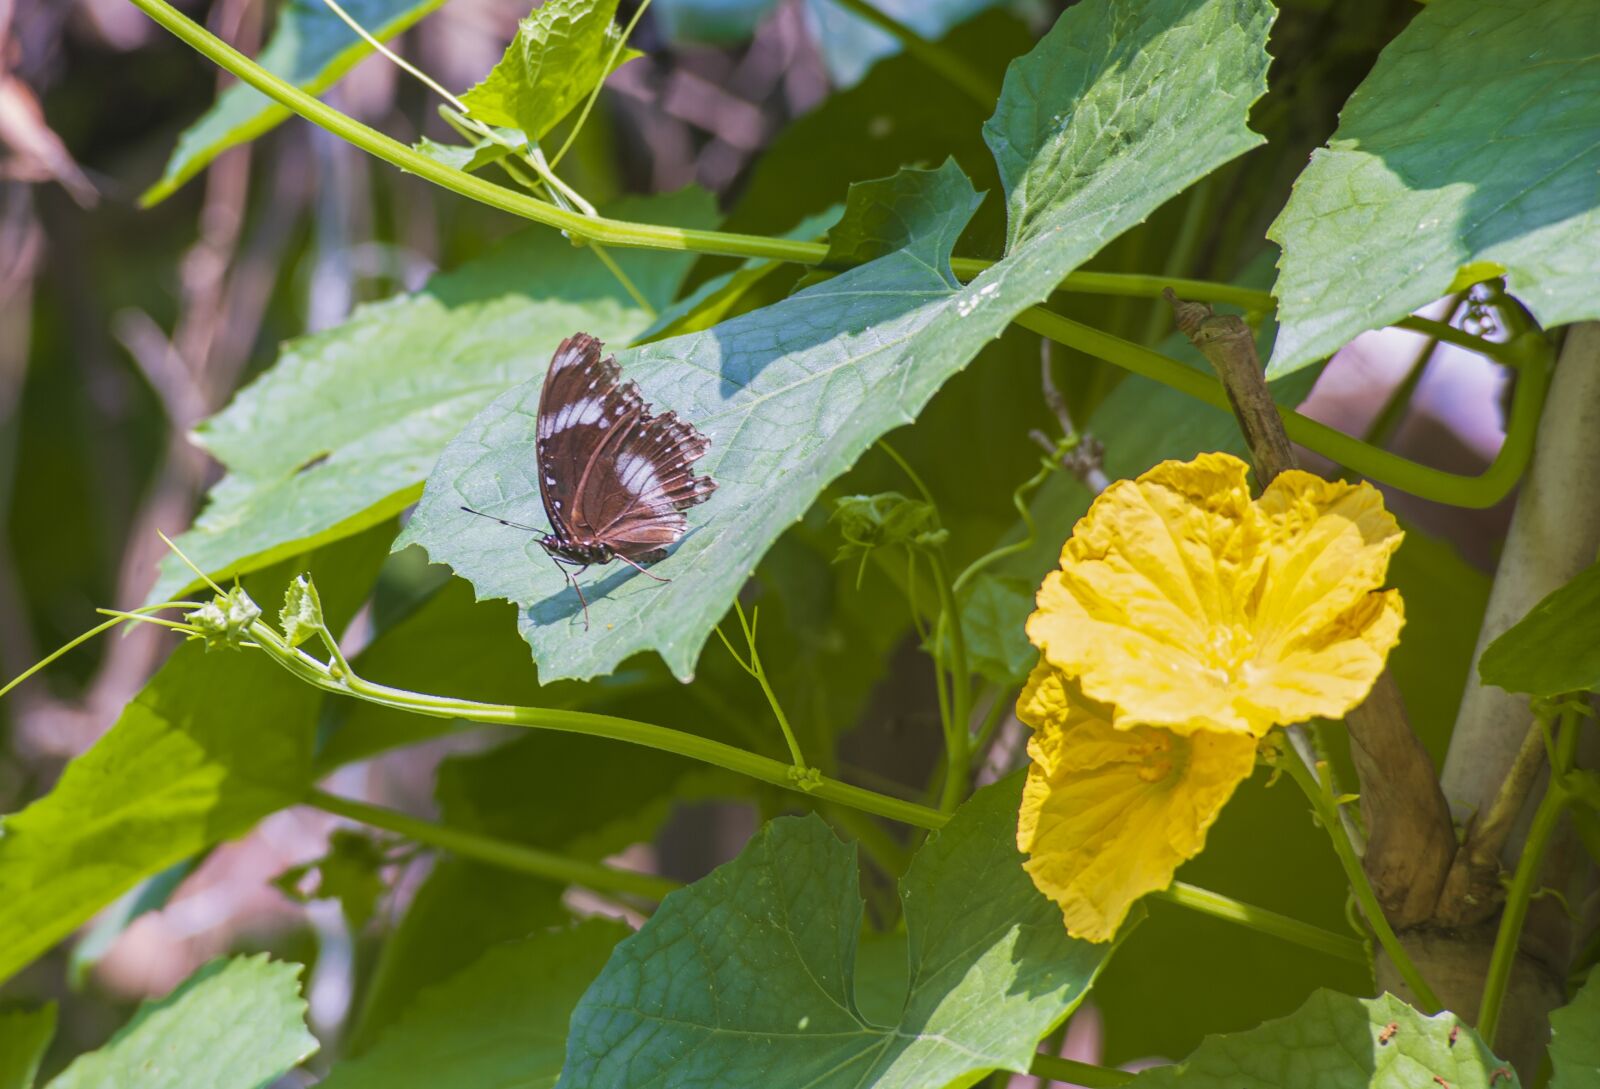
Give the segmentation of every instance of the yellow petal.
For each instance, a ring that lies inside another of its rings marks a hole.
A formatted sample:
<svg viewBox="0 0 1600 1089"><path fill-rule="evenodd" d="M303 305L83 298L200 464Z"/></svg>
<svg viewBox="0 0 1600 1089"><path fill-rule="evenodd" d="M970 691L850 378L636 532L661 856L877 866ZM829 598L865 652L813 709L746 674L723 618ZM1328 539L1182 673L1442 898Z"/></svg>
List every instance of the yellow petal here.
<svg viewBox="0 0 1600 1089"><path fill-rule="evenodd" d="M1364 698L1398 636L1399 602L1375 594L1402 534L1370 485L1330 482L1296 470L1279 475L1257 503L1250 501L1245 463L1227 454L1206 454L1190 462L1164 462L1136 480L1117 482L1099 497L1063 549L1060 570L1045 578L1026 631L1049 663L1072 679L1086 696L1109 705L1114 727L1156 726L1184 733L1202 730L1264 735L1269 729L1315 716L1340 717Z"/></svg>
<svg viewBox="0 0 1600 1089"><path fill-rule="evenodd" d="M1324 626L1288 641L1272 659L1247 671L1250 683L1240 697L1259 718L1277 723L1295 723L1318 717L1338 719L1363 702L1384 668L1388 653L1397 643L1404 620L1403 605L1397 590L1365 594L1354 606Z"/></svg>
<svg viewBox="0 0 1600 1089"><path fill-rule="evenodd" d="M1269 656L1280 649L1280 644L1312 631L1321 630L1383 584L1391 556L1404 538L1394 518L1384 508L1381 493L1369 485L1326 480L1298 470L1281 473L1266 489L1257 505L1268 527L1268 575L1254 613L1253 631L1261 653Z"/></svg>
<svg viewBox="0 0 1600 1089"><path fill-rule="evenodd" d="M1029 857L1025 867L1037 887L1060 906L1068 932L1089 941L1110 941L1137 898L1168 885L1177 866L1203 849L1206 832L1237 785L1250 775L1255 759L1255 742L1247 736L1198 731L1186 737L1149 727L1115 730L1101 709L1082 699L1058 672L1041 665L1030 680L1031 701L1019 704L1019 713L1036 728L1028 749L1032 758L1019 815L1018 845Z"/></svg>
<svg viewBox="0 0 1600 1089"><path fill-rule="evenodd" d="M1236 645L1245 632L1246 610L1261 574L1264 525L1250 503L1245 462L1228 454L1205 454L1191 462L1165 461L1136 480L1116 482L1097 499L1064 548L1060 570L1046 579L1027 633L1052 664L1077 680L1088 696L1114 705L1117 727L1148 724L1186 731L1198 729L1252 731L1252 723L1232 705L1233 678L1223 665L1236 658Z"/></svg>

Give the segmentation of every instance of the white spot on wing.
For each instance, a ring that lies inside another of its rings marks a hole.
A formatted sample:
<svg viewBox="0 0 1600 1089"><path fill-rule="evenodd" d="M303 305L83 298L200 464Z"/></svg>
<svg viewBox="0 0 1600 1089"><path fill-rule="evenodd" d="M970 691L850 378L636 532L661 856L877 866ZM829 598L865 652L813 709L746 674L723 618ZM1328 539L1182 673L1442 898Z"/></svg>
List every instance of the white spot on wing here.
<svg viewBox="0 0 1600 1089"><path fill-rule="evenodd" d="M659 490L661 486L660 480L648 458L633 453L624 453L617 461L617 476L620 484L631 494L636 497L646 495Z"/></svg>
<svg viewBox="0 0 1600 1089"><path fill-rule="evenodd" d="M603 405L599 399L588 398L562 405L550 422L546 430L546 434L553 435L570 427L591 424L600 419L603 413Z"/></svg>

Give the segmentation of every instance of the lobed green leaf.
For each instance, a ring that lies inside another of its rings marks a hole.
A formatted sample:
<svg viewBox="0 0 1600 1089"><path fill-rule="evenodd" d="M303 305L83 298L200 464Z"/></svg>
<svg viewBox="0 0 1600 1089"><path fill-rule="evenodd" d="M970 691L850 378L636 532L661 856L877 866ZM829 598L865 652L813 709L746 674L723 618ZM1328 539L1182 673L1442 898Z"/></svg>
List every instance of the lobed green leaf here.
<svg viewBox="0 0 1600 1089"><path fill-rule="evenodd" d="M418 543L473 583L480 595L517 602L520 625L546 678L600 676L640 649L657 650L677 676L687 678L711 629L771 542L885 431L912 420L942 383L1101 246L1211 169L1260 141L1244 124L1249 104L1264 90L1269 5L1145 0L1136 4L1085 3L1072 8L1030 53L1013 64L999 108L985 131L1010 188L1011 244L1005 258L963 287L949 270L950 250L976 207L977 196L957 166L910 173L895 190L903 205L906 246L779 303L704 331L621 352L617 360L650 402L696 423L713 445L700 467L719 483L710 501L689 511L689 534L655 571L665 584L622 569L590 582L592 631L578 629L579 602L533 539L503 532L460 510L463 504L517 521L539 520L533 428L542 376L500 396L445 448L401 543ZM853 190L858 208L881 190Z"/></svg>
<svg viewBox="0 0 1600 1089"><path fill-rule="evenodd" d="M1370 74L1347 102L1328 148L1316 152L1268 235L1284 248L1276 293L1283 327L1268 372L1283 375L1331 354L1363 331L1381 327L1474 282L1505 275L1508 287L1546 327L1600 316L1600 250L1592 244L1600 229L1600 148L1593 120L1600 105L1600 24L1586 0L1519 0L1486 6L1469 0L1443 0L1428 4L1384 50Z"/></svg>
<svg viewBox="0 0 1600 1089"><path fill-rule="evenodd" d="M257 569L291 554L345 537L392 517L417 499L421 482L446 442L499 392L544 370L559 340L577 330L623 341L647 326L652 316L628 295L594 254L542 229L519 233L476 260L434 278L422 291L359 308L344 325L289 342L275 365L197 430L196 439L228 469L192 528L176 542L199 567L220 578ZM696 227L715 222L710 196L692 188L675 194L621 203L614 214ZM662 304L672 296L693 255L634 252L615 257L646 298ZM192 583L192 574L169 556L149 600L162 602Z"/></svg>
<svg viewBox="0 0 1600 1089"><path fill-rule="evenodd" d="M487 124L517 128L530 140L537 141L591 93L595 86L621 65L643 54L629 48L617 49L622 33L614 21L618 0L546 0L519 23L518 30L501 59L482 82L461 96L472 117Z"/></svg>
<svg viewBox="0 0 1600 1089"><path fill-rule="evenodd" d="M79 1057L49 1085L49 1089L188 1089L201 1084L213 1089L260 1089L315 1052L319 1045L305 1026L306 1004L299 991L301 965L273 961L264 954L210 962L163 999L145 1002L133 1018L103 1048Z"/></svg>
<svg viewBox="0 0 1600 1089"><path fill-rule="evenodd" d="M857 951L862 919L855 854L816 817L778 819L765 826L738 858L667 899L639 932L621 943L574 1012L561 1086L595 1089L693 1086L766 1087L780 1070L786 1084L845 1089L969 1085L990 1070L1027 1070L1038 1040L1079 1004L1112 947L1070 940L1054 905L1032 888L1013 841L1021 778L1014 777L978 793L920 850L900 888L907 930L909 983L896 1009L891 957L874 971L873 1005L892 1015L882 1024L869 1020L857 1000Z"/></svg>
<svg viewBox="0 0 1600 1089"><path fill-rule="evenodd" d="M1182 1063L1149 1070L1130 1082L1130 1089L1275 1089L1298 1089L1312 1083L1323 1089L1416 1089L1442 1083L1454 1089L1516 1089L1520 1084L1514 1071L1494 1057L1474 1030L1451 1012L1426 1016L1390 994L1367 1000L1320 989L1295 1013L1236 1034L1209 1037Z"/></svg>

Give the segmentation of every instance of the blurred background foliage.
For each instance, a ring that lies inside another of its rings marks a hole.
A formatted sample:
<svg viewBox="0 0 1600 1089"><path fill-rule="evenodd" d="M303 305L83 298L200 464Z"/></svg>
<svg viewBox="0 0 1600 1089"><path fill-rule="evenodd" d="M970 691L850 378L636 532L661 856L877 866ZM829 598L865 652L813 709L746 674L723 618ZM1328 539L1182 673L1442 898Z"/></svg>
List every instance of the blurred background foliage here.
<svg viewBox="0 0 1600 1089"><path fill-rule="evenodd" d="M227 82L122 0L0 0L0 675L8 677L94 623L96 605L137 605L152 583L159 539L187 526L218 471L185 435L274 359L279 341L341 322L356 304L415 288L524 225L387 168L297 120L233 151L152 210L137 207L178 137ZM633 38L647 56L617 72L563 171L592 202L697 185L716 195L728 230L777 234L842 202L849 183L953 156L989 196L958 252L997 256L1005 227L992 160L979 136L985 111L910 56L877 56L869 33L799 0L760 4L657 0ZM76 950L62 949L0 990L0 1001L68 997L53 1062L104 1039L140 995L164 991L216 952L264 947L311 964L312 1020L329 1056L362 1048L419 986L448 974L488 944L604 904L483 865L374 848L385 883L369 922L327 900L296 901L268 880L324 853L333 820L296 808L147 885ZM320 713L318 761L331 789L588 858L616 856L688 880L733 855L756 821L798 803L658 756L588 739L468 732L365 705L327 702ZM903 567L834 565L833 497L909 487L894 464L871 453L769 554L745 595L763 614L761 650L809 754L841 776L905 794L920 792L938 760L931 677L899 592ZM783 754L760 693L715 643L687 688L642 659L606 681L539 688L510 614L406 553L389 558L345 638L366 675L428 692L612 710ZM1415 8L1409 0L1288 0L1273 36L1272 91L1252 120L1270 142L1212 176L1101 253L1090 267L1224 279L1268 275L1273 256L1262 236L1311 150L1333 131L1339 106ZM1350 965L1157 903L1100 983L1069 1044L1077 1058L1116 1063L1187 1053L1205 1032L1235 1030L1289 1010L1319 984L1360 992L1370 984ZM930 484L959 566L1018 530L1009 495L1039 464L1028 431L1053 423L1040 392L1038 339L1014 328L946 387L894 444ZM1438 758L1454 714L1506 509L1463 513L1390 496L1412 533L1395 566L1411 620L1394 665L1419 728ZM1464 355L1394 330L1365 337L1325 367L1305 411L1362 434L1407 372L1423 379L1389 445L1440 467L1476 472L1495 452L1500 376ZM48 790L66 761L92 745L172 648L158 632L138 630L86 646L0 704L0 811L13 812ZM1336 929L1344 928L1343 879L1298 799L1257 778L1243 790L1183 878ZM1177 429L1226 436L1227 420L1089 358L1058 350L1053 364L1072 414L1106 444L1108 465L1144 467ZM450 88L466 88L488 71L526 10L526 0L453 0L398 40L398 49ZM1064 4L941 4L945 42L994 83ZM451 138L424 89L370 58L327 93L342 110L403 140ZM1130 339L1159 345L1171 328L1150 300L1061 296L1058 309ZM283 10L272 0L217 0L180 5L247 53L257 51ZM1034 584L1088 497L1064 476L1041 493L1042 542L1011 573ZM801 274L786 268L759 281L740 309L780 299ZM1002 724L987 775L1018 765L1022 730ZM887 866L866 874L874 920L893 921ZM690 287L734 265L704 258L690 271Z"/></svg>

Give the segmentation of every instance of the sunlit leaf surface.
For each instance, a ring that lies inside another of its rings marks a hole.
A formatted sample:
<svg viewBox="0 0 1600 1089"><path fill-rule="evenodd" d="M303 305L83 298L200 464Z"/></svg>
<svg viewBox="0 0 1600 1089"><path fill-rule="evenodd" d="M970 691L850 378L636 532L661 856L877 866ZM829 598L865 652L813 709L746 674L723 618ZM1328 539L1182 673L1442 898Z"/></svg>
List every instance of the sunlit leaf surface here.
<svg viewBox="0 0 1600 1089"><path fill-rule="evenodd" d="M1361 332L1387 324L1471 283L1504 274L1508 288L1547 327L1600 315L1600 250L1592 242L1600 232L1600 149L1595 120L1600 107L1600 26L1589 0L1522 0L1486 5L1469 0L1429 3L1384 50L1372 72L1345 104L1338 129L1297 181L1291 200L1268 233L1284 247L1276 293L1283 327L1268 372L1282 375L1330 354Z"/></svg>
<svg viewBox="0 0 1600 1089"><path fill-rule="evenodd" d="M608 672L634 652L654 648L680 677L687 677L710 630L771 542L883 433L912 419L944 381L1100 247L1192 182L1260 140L1244 124L1249 105L1263 90L1268 6L1150 0L1139 4L1082 4L1069 11L1031 52L1011 65L1000 106L984 131L1006 184L1011 223L1006 258L963 287L949 271L949 253L977 204L969 182L954 164L914 174L893 192L901 207L903 248L776 304L700 332L619 352L618 361L650 402L692 421L711 439L711 451L697 466L718 481L714 497L689 511L689 533L655 571L665 584L623 568L588 573L591 629L584 632L577 598L532 536L502 529L461 511L463 504L519 522L541 523L533 429L542 375L498 397L444 451L401 543L418 543L473 583L481 596L512 599L544 677L590 677ZM857 204L883 190L853 192Z"/></svg>

